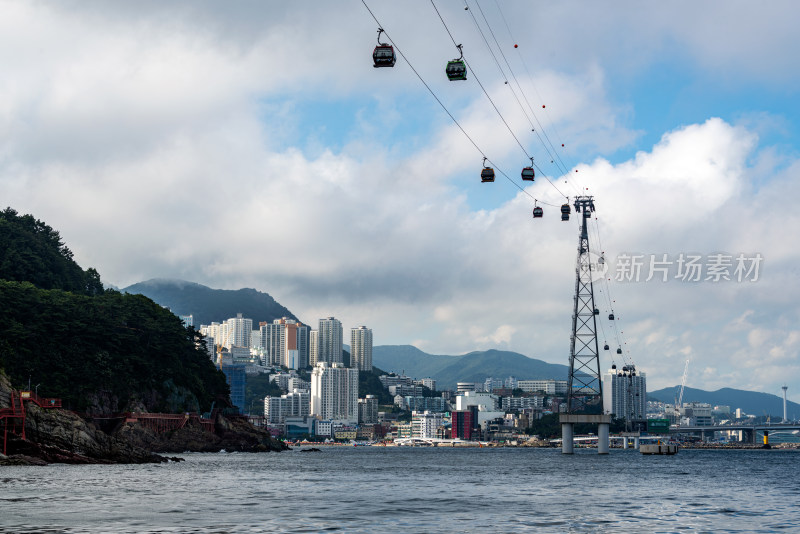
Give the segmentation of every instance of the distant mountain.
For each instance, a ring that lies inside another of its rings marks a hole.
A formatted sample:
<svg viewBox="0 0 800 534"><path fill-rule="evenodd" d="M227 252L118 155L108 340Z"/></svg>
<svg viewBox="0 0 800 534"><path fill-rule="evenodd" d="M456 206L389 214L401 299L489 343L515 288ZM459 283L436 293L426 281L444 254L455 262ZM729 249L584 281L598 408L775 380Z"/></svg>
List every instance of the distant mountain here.
<svg viewBox="0 0 800 534"><path fill-rule="evenodd" d="M567 365L552 364L514 352L494 350L472 352L461 356L439 355L428 354L410 345L374 346L373 353L373 364L378 368L399 373L404 372L408 376L417 378L430 377L437 380L437 388L455 388L458 382L483 382L487 377L502 378L513 376L518 379L550 379L567 380L569 370Z"/></svg>
<svg viewBox="0 0 800 534"><path fill-rule="evenodd" d="M181 280L161 279L153 279L135 284L120 290L126 293L144 295L178 315L193 315L195 327L213 322L221 322L233 317L242 312L243 317L252 319L255 327L261 321L272 322L273 319L285 317L298 320L294 314L276 301L268 294L252 289L226 290L214 289L195 283Z"/></svg>
<svg viewBox="0 0 800 534"><path fill-rule="evenodd" d="M727 405L733 410L740 408L749 415L761 416L768 415L782 417L783 413L783 398L772 394L727 388L723 388L712 392L686 387L684 391L683 402L701 402L716 405ZM667 403L674 403L679 386L674 386L647 393L648 397ZM787 400L787 416L791 419L797 419L800 414L800 405Z"/></svg>

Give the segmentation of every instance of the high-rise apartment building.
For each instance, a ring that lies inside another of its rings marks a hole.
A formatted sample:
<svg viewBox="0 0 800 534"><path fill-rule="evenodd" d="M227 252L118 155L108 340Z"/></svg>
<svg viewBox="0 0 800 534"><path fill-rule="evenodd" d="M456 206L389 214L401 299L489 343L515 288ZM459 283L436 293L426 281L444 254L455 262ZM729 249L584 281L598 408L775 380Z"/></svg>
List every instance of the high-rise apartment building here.
<svg viewBox="0 0 800 534"><path fill-rule="evenodd" d="M428 411L420 412L415 410L412 414L412 436L418 438L424 439L429 438L434 438L438 437L438 429L443 426L444 416L442 413L435 413Z"/></svg>
<svg viewBox="0 0 800 534"><path fill-rule="evenodd" d="M634 366L625 366L621 369L616 369L614 365L602 378L604 412L615 415L616 417L631 420L640 420L646 418L646 375L642 372L637 372Z"/></svg>
<svg viewBox="0 0 800 534"><path fill-rule="evenodd" d="M316 330L310 330L309 335L309 363L313 369L319 361L319 332Z"/></svg>
<svg viewBox="0 0 800 534"><path fill-rule="evenodd" d="M373 345L372 334L372 330L364 326L351 329L351 347L350 367L359 369L361 371L372 372L372 351Z"/></svg>
<svg viewBox="0 0 800 534"><path fill-rule="evenodd" d="M378 399L373 395L366 395L367 397L358 399L358 423L365 425L378 424Z"/></svg>
<svg viewBox="0 0 800 534"><path fill-rule="evenodd" d="M275 366L279 365L293 369L303 369L309 365L308 338L308 327L294 320L285 318L275 320L271 323L261 323L260 330L260 342L265 351L267 364Z"/></svg>
<svg viewBox="0 0 800 534"><path fill-rule="evenodd" d="M346 421L352 423L358 423L358 370L344 367L343 363L335 363L319 362L311 372L311 391L310 406L312 415L324 420Z"/></svg>
<svg viewBox="0 0 800 534"><path fill-rule="evenodd" d="M290 393L285 394L280 397L266 397L264 400L264 415L267 423L275 425L279 424L283 424L287 417L303 417L309 415L310 403L310 394L305 391L295 390Z"/></svg>
<svg viewBox="0 0 800 534"><path fill-rule="evenodd" d="M341 322L333 317L324 318L319 320L317 339L317 356L316 363L325 362L332 364L335 363L342 363L343 337L343 332Z"/></svg>
<svg viewBox="0 0 800 534"><path fill-rule="evenodd" d="M228 319L226 323L228 326L227 338L225 346L229 348L233 346L250 348L250 345L253 319L243 318L241 313L237 313L237 317Z"/></svg>

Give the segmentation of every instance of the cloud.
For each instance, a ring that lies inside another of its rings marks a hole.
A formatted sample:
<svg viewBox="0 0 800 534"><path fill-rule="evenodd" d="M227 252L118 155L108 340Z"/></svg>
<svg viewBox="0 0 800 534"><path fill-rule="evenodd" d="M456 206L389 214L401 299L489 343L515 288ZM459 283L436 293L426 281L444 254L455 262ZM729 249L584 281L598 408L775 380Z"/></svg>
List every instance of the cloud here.
<svg viewBox="0 0 800 534"><path fill-rule="evenodd" d="M96 266L108 281L121 286L154 277L183 278L221 288L255 287L268 292L310 324L334 314L348 326L366 324L374 329L376 344L413 343L432 353L457 353L498 346L554 362L567 364L574 284L576 217L564 224L557 215L563 197L541 175L522 192L499 176L496 184L479 184L480 155L403 63L392 69L373 69L369 61L376 26L366 13L323 2L296 7L271 3L137 3L136 8L100 3L31 4L8 2L0 26L0 52L7 74L0 82L0 180L5 204L37 216L59 230L83 267ZM542 147L482 45L466 50L493 100L558 189L571 196L587 191L597 197L596 225L592 223L592 247L605 253L614 274L619 254L762 253L763 275L756 283L685 283L681 281L597 284L601 318L614 308L620 340L604 320L599 343L612 345L601 366L608 367L618 345L646 373L652 388L679 383L687 356L693 358L688 383L694 387L728 385L769 388L781 380L797 378L796 252L792 233L800 216L785 203L799 192L797 156L762 145L758 134L782 118L756 114L678 125L625 162L583 158L636 146L642 134L628 127L634 104L609 91L610 77L630 65L647 65L687 31L678 50L701 66L711 62L723 71L738 51L709 43L718 32L690 32L695 23L669 24L684 14L668 8L660 19L637 9L588 8L582 14L556 3L530 14L526 8L504 7L523 50L537 50L536 61L516 72L546 130L570 140L563 152L567 174L563 177ZM513 180L527 161L478 86L443 80L443 64L454 53L438 20L389 3L376 3L375 10L392 36L469 134ZM443 7L443 14L465 41L478 38L462 9ZM780 23L776 35L757 46L766 51L789 39ZM770 72L782 63L778 57L743 69ZM533 196L545 207L544 219L531 220ZM694 7L704 21L715 7ZM747 20L728 21L734 29Z"/></svg>

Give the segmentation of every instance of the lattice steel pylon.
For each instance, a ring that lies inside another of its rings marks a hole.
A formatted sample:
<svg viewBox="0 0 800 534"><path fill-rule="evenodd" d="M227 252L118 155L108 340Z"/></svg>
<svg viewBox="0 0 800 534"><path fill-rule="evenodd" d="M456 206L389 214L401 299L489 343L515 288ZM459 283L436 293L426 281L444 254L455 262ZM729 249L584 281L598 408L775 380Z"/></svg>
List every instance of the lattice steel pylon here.
<svg viewBox="0 0 800 534"><path fill-rule="evenodd" d="M602 384L599 363L599 348L597 339L596 308L594 299L592 278L594 269L591 261L587 222L595 208L592 196L580 196L575 198L574 205L576 213L581 217L581 222L576 269L576 279L570 350L567 407L567 413L589 412L594 413L602 413Z"/></svg>

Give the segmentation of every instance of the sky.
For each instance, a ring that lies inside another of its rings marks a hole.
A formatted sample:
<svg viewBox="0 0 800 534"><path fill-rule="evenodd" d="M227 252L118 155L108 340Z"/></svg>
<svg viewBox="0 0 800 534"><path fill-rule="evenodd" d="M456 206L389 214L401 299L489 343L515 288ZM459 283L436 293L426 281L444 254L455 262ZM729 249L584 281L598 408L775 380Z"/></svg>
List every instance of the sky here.
<svg viewBox="0 0 800 534"><path fill-rule="evenodd" d="M58 230L82 267L96 267L106 284L122 287L151 278L176 278L224 289L251 287L268 293L313 327L319 317L337 316L346 328L369 325L376 345L410 344L435 355L490 349L510 350L553 363L568 363L580 217L561 222L558 207L581 193L594 196L596 209L590 225L590 247L609 270L595 281L602 369L631 362L647 374L649 390L679 384L689 359L688 386L710 390L732 387L768 392L800 400L800 319L797 240L800 212L790 202L800 196L800 72L797 67L799 3L780 0L758 5L741 1L677 2L383 1L144 1L0 1L0 204L37 217ZM378 26L373 14L402 55L393 68L372 68ZM466 81L447 81L443 67L459 55L454 43L462 44L470 70ZM480 183L484 154L498 172L495 183ZM519 180L530 155L538 167L534 183ZM543 219L531 218L534 201L545 210Z"/></svg>

